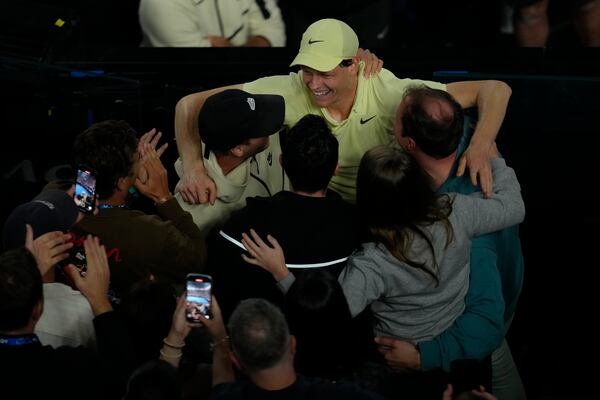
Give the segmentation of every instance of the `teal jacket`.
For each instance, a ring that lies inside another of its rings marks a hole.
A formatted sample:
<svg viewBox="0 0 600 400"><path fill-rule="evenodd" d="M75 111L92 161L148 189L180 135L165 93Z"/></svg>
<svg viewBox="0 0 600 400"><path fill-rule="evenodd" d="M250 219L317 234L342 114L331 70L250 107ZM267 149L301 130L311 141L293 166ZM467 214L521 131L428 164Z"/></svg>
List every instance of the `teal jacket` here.
<svg viewBox="0 0 600 400"><path fill-rule="evenodd" d="M521 291L524 272L524 265L518 225L500 231L479 237L473 241L471 252L471 270L469 282L469 289L465 298L465 310L446 331L432 340L419 343L419 350L421 354L421 365L423 370L438 368L449 370L451 361L457 359L474 358L481 359L492 353L500 344L504 336L504 324L512 317ZM471 184L468 174L456 178L457 163L456 162L447 181L439 188L438 193L453 192L469 194L480 190ZM457 152L457 161L468 145L473 131L466 128Z"/></svg>

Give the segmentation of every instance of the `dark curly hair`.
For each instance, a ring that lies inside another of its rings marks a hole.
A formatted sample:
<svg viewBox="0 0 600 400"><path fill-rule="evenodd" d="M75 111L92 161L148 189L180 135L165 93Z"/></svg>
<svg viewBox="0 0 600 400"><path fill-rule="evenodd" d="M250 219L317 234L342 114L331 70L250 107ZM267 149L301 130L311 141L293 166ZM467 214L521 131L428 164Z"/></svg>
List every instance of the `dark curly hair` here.
<svg viewBox="0 0 600 400"><path fill-rule="evenodd" d="M97 174L97 180L96 187L98 199L104 200L110 197L115 191L119 179L130 176L134 173L133 168L137 151L138 140L136 131L125 121L107 120L92 125L76 137L73 147L72 162L75 170L80 166L84 166Z"/></svg>
<svg viewBox="0 0 600 400"><path fill-rule="evenodd" d="M285 143L282 147L282 164L294 190L304 191L313 193L326 188L335 171L338 160L338 142L322 117L315 115L306 115L297 122L289 131L286 136Z"/></svg>

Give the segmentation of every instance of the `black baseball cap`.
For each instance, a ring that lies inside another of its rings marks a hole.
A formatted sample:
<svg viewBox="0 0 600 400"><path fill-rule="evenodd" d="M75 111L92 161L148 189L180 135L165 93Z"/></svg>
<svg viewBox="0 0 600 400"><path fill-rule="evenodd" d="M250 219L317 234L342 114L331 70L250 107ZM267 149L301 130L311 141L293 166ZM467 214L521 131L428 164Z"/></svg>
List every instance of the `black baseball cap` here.
<svg viewBox="0 0 600 400"><path fill-rule="evenodd" d="M282 96L262 94L258 95L248 93L238 89L228 89L207 98L200 112L198 121L200 136L205 146L204 157L208 159L209 151L215 151L224 152L242 143L248 139L266 137L278 132L282 128L285 115L285 104Z"/></svg>
<svg viewBox="0 0 600 400"><path fill-rule="evenodd" d="M79 212L71 196L64 190L50 189L43 191L31 201L20 205L14 209L7 219L3 229L3 244L5 249L10 249L25 245L25 225L30 224L33 229L34 239L50 231L67 231L76 222Z"/></svg>

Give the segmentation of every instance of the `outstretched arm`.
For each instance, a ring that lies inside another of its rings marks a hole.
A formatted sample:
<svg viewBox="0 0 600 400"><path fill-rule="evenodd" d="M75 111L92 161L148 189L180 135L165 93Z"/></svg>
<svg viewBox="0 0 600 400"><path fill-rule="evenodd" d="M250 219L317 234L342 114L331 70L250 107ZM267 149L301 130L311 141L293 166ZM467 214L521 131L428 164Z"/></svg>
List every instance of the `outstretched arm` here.
<svg viewBox="0 0 600 400"><path fill-rule="evenodd" d="M211 178L206 174L202 158L201 133L198 129L198 117L206 99L212 95L228 89L242 89L242 84L221 87L188 95L178 101L175 111L175 132L177 147L183 166L183 171L180 182L176 185L176 191L181 193L184 200L191 204L205 203L209 201L213 205L217 196L217 189Z"/></svg>
<svg viewBox="0 0 600 400"><path fill-rule="evenodd" d="M473 185L478 185L478 180L483 193L488 197L492 191L493 183L490 160L493 156L493 145L503 121L512 91L505 82L493 80L484 81L466 81L447 84L447 91L465 108L477 106L479 115L479 120L469 146L461 158L457 172L458 177L464 174L466 168L468 168Z"/></svg>

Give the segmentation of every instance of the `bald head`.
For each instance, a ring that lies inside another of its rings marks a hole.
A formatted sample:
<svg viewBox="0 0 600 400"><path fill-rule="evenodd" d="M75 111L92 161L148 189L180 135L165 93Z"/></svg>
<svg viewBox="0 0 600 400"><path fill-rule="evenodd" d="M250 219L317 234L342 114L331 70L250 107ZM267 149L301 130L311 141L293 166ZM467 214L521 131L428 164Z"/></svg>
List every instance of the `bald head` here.
<svg viewBox="0 0 600 400"><path fill-rule="evenodd" d="M410 150L409 139L424 153L429 156L438 159L444 158L450 155L456 150L462 134L464 117L462 108L450 94L442 90L434 89L424 86L418 86L407 90L397 110L395 125L395 134L398 141L402 146Z"/></svg>

